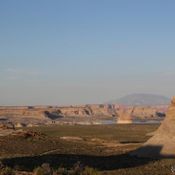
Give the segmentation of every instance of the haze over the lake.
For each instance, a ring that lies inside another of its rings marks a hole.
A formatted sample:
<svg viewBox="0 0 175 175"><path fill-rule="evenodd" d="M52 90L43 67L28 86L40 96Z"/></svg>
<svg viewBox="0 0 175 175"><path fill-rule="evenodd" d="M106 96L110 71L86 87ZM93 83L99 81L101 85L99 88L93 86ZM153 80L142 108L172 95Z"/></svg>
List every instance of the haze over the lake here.
<svg viewBox="0 0 175 175"><path fill-rule="evenodd" d="M0 105L33 105L38 104L63 105L72 104L101 103L132 93L144 93L159 94L167 96L171 96L175 94L175 32L175 1L171 0L131 0L48 0L32 0L28 1L20 0L16 1L10 0L0 1Z"/></svg>

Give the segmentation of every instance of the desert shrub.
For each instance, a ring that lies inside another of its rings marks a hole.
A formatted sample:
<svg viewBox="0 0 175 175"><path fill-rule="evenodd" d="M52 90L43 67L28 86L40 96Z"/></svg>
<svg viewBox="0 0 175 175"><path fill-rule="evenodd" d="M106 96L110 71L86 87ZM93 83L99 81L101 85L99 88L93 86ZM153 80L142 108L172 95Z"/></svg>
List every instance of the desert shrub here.
<svg viewBox="0 0 175 175"><path fill-rule="evenodd" d="M34 175L45 175L44 169L41 167L39 167L34 170Z"/></svg>
<svg viewBox="0 0 175 175"><path fill-rule="evenodd" d="M79 174L81 175L99 175L98 171L96 169L88 167L85 167L83 171L81 171L83 172Z"/></svg>
<svg viewBox="0 0 175 175"><path fill-rule="evenodd" d="M59 169L55 171L54 170L53 175L70 175L69 171L66 169L61 167L59 168L57 168Z"/></svg>
<svg viewBox="0 0 175 175"><path fill-rule="evenodd" d="M4 167L3 163L0 161L0 169L3 169Z"/></svg>
<svg viewBox="0 0 175 175"><path fill-rule="evenodd" d="M72 169L72 174L75 175L80 175L83 170L83 165L79 162L78 162L75 164L74 165Z"/></svg>
<svg viewBox="0 0 175 175"><path fill-rule="evenodd" d="M53 174L52 169L51 169L49 164L44 163L43 165L42 163L42 166L35 169L34 171L34 175L52 175Z"/></svg>
<svg viewBox="0 0 175 175"><path fill-rule="evenodd" d="M21 165L15 165L14 168L14 170L18 171L22 171L25 170L25 167Z"/></svg>
<svg viewBox="0 0 175 175"><path fill-rule="evenodd" d="M76 162L78 163L74 164L74 166L70 169L65 168L61 166L62 167L60 167L55 171L54 171L53 175L81 175L82 170L83 172L83 166L79 163L81 162Z"/></svg>
<svg viewBox="0 0 175 175"><path fill-rule="evenodd" d="M44 165L43 163L41 167L44 169L46 175L51 175L52 173L52 169L48 163L44 163Z"/></svg>
<svg viewBox="0 0 175 175"><path fill-rule="evenodd" d="M11 168L7 167L4 168L0 170L0 175L15 175L15 171Z"/></svg>
<svg viewBox="0 0 175 175"><path fill-rule="evenodd" d="M83 167L83 165L79 162L77 162L73 167L69 169L62 167L62 166L58 168L59 169L53 171L52 167L51 169L50 166L51 165L44 163L46 164L41 164L43 165L39 167L34 170L34 175L98 175L97 169L96 171L95 169L88 167Z"/></svg>

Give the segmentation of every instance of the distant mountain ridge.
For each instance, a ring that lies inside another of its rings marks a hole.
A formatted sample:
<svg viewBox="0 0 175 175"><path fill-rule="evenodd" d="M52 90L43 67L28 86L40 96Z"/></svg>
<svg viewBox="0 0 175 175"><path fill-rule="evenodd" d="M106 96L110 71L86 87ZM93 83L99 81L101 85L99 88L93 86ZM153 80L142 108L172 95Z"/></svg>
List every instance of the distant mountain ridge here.
<svg viewBox="0 0 175 175"><path fill-rule="evenodd" d="M118 104L130 106L146 106L151 105L149 106L158 105L168 105L170 103L170 99L167 97L161 95L149 94L139 93L141 94L137 93L139 94L130 94L115 100L109 101L108 104Z"/></svg>

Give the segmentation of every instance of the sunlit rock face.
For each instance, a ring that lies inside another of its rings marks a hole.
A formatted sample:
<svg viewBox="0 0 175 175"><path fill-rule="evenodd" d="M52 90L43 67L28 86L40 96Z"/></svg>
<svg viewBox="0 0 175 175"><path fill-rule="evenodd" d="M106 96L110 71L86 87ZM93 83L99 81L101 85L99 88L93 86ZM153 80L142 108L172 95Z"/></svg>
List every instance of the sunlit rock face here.
<svg viewBox="0 0 175 175"><path fill-rule="evenodd" d="M133 114L134 108L130 110L128 109L120 109L118 112L118 118L117 123L120 124L128 124L132 123Z"/></svg>
<svg viewBox="0 0 175 175"><path fill-rule="evenodd" d="M67 106L10 106L6 107L4 106L0 106L0 123L4 123L11 122L17 127L21 125L25 126L29 126L30 123L33 126L52 124L56 122L59 124L60 122L69 120L71 123L75 117L77 121L83 120L82 121L93 119L98 120L108 119L116 122L117 120L119 124L125 124L132 123L136 121L141 121L162 120L164 116L161 114L165 115L165 111L166 107L158 106L133 106L135 107L129 106L121 106L117 104L91 104L89 105ZM160 117L156 114L159 113Z"/></svg>
<svg viewBox="0 0 175 175"><path fill-rule="evenodd" d="M132 153L130 154L135 155L141 157L150 157L154 158L159 157L175 157L175 97L173 97L170 105L168 109L167 114L165 119L162 123L161 125L155 133L153 137L152 137L139 149Z"/></svg>

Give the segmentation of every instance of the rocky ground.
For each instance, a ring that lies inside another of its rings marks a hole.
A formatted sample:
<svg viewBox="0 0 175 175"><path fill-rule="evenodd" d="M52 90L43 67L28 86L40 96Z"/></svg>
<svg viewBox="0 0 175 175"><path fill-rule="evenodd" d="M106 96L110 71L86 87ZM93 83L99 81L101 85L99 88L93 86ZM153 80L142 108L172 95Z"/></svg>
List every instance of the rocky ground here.
<svg viewBox="0 0 175 175"><path fill-rule="evenodd" d="M133 125L135 124L123 125L87 125L86 126L80 125L65 125L43 126L31 128L26 128L22 130L16 130L15 135L14 133L0 138L0 155L2 163L5 167L9 167L17 174L35 174L36 170L42 168L43 164L48 164L61 175L67 173L67 175L82 175L85 169L81 167L89 167L85 175L97 175L97 173L101 175L109 175L113 174L118 175L166 175L171 174L171 169L175 163L174 159L156 159L138 158L130 155L130 152L140 147L145 141L149 139L152 134L158 127L158 125ZM78 161L81 166L77 166L82 170L78 173L75 173ZM1 171L7 171L6 169Z"/></svg>

